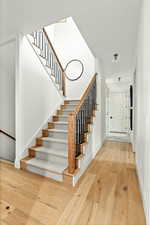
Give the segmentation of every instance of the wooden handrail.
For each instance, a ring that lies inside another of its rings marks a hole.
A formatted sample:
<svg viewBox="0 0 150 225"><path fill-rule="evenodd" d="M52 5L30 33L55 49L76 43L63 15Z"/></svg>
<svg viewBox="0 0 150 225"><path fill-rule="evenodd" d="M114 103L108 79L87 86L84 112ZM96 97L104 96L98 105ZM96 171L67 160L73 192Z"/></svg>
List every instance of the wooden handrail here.
<svg viewBox="0 0 150 225"><path fill-rule="evenodd" d="M80 109L86 98L94 82L95 82L97 73L92 77L92 78L87 88L83 94L79 103L76 107L74 113L77 114L80 110Z"/></svg>
<svg viewBox="0 0 150 225"><path fill-rule="evenodd" d="M14 137L2 130L0 130L0 133L2 133L13 140L16 140Z"/></svg>
<svg viewBox="0 0 150 225"><path fill-rule="evenodd" d="M62 71L62 78L63 80L62 85L63 83L62 87L64 96L66 95L65 88L65 72L61 63L53 46L45 29L44 27L43 30L43 31L46 37L46 39L47 39L50 46L54 54L58 64L59 64L60 67Z"/></svg>
<svg viewBox="0 0 150 225"><path fill-rule="evenodd" d="M44 27L43 30L43 31L49 43L49 44L53 51L57 61L62 71L64 72L64 70L61 64L61 62L60 62L56 52L52 44L46 31Z"/></svg>
<svg viewBox="0 0 150 225"><path fill-rule="evenodd" d="M90 91L93 85L96 80L96 75L98 74L95 74L92 78L87 88L83 94L79 103L76 107L74 112L70 113L68 119L68 172L72 174L75 172L76 166L76 140L76 116L80 110Z"/></svg>

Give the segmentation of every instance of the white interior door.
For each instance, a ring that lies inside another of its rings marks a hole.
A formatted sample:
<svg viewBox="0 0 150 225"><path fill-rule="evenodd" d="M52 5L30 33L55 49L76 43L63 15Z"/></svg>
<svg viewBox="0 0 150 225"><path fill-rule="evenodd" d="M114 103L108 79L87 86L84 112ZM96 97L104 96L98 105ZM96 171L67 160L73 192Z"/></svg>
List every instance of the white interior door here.
<svg viewBox="0 0 150 225"><path fill-rule="evenodd" d="M129 125L130 120L129 113L129 93L127 92L114 92L116 93L111 92L109 96L109 98L108 105L109 103L108 111L109 129L109 133L110 135L119 134L125 134L129 132Z"/></svg>

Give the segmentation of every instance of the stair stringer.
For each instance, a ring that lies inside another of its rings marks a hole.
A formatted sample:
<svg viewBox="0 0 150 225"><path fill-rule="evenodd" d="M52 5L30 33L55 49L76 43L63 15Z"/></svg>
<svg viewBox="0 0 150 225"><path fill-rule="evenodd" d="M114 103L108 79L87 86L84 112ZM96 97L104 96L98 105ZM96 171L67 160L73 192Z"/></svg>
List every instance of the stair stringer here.
<svg viewBox="0 0 150 225"><path fill-rule="evenodd" d="M82 157L76 160L78 160L78 166L79 170L78 171L73 177L72 181L72 185L75 186L80 178L84 173L91 162L93 158L93 154L92 147L93 146L92 139L92 131L91 131L88 136L88 142L84 144L83 149L83 157ZM91 127L92 129L92 124Z"/></svg>
<svg viewBox="0 0 150 225"><path fill-rule="evenodd" d="M22 154L21 154L19 158L21 159L19 160L21 160L26 157L28 156L28 151L32 146L36 145L36 140L37 138L42 136L42 131L47 128L47 124L52 122L53 120L53 115L55 115L57 111L63 103L64 102L64 98L62 97L61 103L58 104L50 115L45 120L38 129L33 135L28 142L24 148L24 150ZM19 166L20 162L18 165L19 165L18 168L20 168L20 164Z"/></svg>

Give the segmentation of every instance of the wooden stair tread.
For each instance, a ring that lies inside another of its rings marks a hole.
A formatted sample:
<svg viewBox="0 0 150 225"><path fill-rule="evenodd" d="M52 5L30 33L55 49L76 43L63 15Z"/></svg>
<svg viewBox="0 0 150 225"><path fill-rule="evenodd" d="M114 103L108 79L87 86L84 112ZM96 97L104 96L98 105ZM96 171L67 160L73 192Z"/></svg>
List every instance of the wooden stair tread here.
<svg viewBox="0 0 150 225"><path fill-rule="evenodd" d="M69 173L68 168L66 168L63 173L64 175L72 177L76 175L80 170L78 167L73 174L71 173Z"/></svg>
<svg viewBox="0 0 150 225"><path fill-rule="evenodd" d="M68 118L68 115L59 115L56 117L63 117Z"/></svg>
<svg viewBox="0 0 150 225"><path fill-rule="evenodd" d="M28 156L20 160L23 162L27 162L27 161L32 159L34 157Z"/></svg>

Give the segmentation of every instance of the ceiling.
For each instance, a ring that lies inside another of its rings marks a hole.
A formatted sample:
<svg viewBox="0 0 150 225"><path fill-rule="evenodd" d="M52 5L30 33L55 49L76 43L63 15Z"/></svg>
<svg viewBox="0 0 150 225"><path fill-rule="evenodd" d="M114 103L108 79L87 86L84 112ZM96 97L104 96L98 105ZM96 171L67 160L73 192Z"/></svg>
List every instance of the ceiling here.
<svg viewBox="0 0 150 225"><path fill-rule="evenodd" d="M1 29L0 34L0 43L8 40L20 32L26 34L37 28L50 24L63 18L71 16L78 26L88 45L95 56L103 63L104 73L107 77L116 74L122 74L127 73L133 70L135 55L135 50L136 44L140 10L142 0L93 0L95 1L87 0L78 0L74 1L66 0L57 0L53 1L49 0L40 1L34 0L28 0L24 1L16 0L11 1L9 0L0 0L0 25ZM119 59L117 63L112 62L114 53L119 53Z"/></svg>

